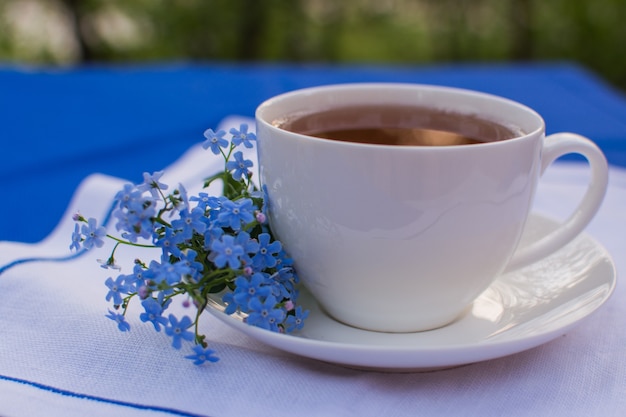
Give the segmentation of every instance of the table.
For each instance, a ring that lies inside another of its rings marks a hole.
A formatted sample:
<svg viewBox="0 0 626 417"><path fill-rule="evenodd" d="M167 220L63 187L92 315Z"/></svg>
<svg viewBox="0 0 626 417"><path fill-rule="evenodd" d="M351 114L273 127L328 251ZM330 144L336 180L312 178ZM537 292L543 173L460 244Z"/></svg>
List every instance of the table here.
<svg viewBox="0 0 626 417"><path fill-rule="evenodd" d="M143 344L162 361L170 354L152 346L158 335L122 339L110 324L92 324L104 316L78 300L83 296L104 303L104 288L100 282L93 289L77 280L63 297L53 293L60 288L47 281L92 274L82 263L48 263L41 270L19 265L0 277L0 293L4 299L0 312L0 367L0 416L19 416L38 411L50 415L205 415L209 416L261 415L493 415L616 416L626 414L626 324L625 291L619 285L612 299L578 327L557 340L517 355L445 371L415 374L391 374L357 371L298 357L262 345L215 320L208 322L215 329L215 344L225 351L220 366L181 371L187 379L157 360L142 357ZM5 196L0 207L0 251L16 254L26 257L42 248L33 244L48 236L63 217L74 192L84 178L95 172L139 182L144 171L160 170L178 159L188 148L202 141L204 130L218 125L228 115L252 116L258 103L279 93L303 87L342 82L402 82L436 84L474 89L508 97L535 108L545 119L548 132L573 131L590 137L603 149L612 168L612 192L607 198L607 208L588 232L611 252L620 271L626 266L623 256L626 216L621 209L626 201L626 112L626 100L621 93L585 69L570 63L442 65L436 66L347 66L276 64L182 63L103 65L78 68L43 68L9 65L0 66L0 135L4 147L0 155L0 179ZM77 316L66 317L52 303L29 305L29 291L48 292ZM125 369L136 370L138 357L145 361L142 375L128 373L116 388L100 385ZM97 341L89 347L68 344L79 333ZM17 323L25 311L39 310L37 323ZM59 330L40 338L36 330L45 331L59 323ZM35 290L19 279L23 276L39 283ZM544 197L539 203L549 206L558 195ZM12 356L31 359L9 365ZM27 352L16 354L17 345Z"/></svg>

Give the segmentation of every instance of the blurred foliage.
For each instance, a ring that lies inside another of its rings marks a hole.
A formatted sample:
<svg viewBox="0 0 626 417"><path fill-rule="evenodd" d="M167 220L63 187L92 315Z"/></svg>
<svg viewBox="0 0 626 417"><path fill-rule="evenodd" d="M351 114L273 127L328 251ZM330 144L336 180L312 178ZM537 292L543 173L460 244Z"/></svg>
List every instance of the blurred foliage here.
<svg viewBox="0 0 626 417"><path fill-rule="evenodd" d="M626 59L623 52L626 44L626 0L353 0L349 1L327 0L0 0L0 60L44 64L64 65L95 61L198 60L377 63L416 64L439 62L525 61L540 60L571 60L579 62L620 87L626 88Z"/></svg>

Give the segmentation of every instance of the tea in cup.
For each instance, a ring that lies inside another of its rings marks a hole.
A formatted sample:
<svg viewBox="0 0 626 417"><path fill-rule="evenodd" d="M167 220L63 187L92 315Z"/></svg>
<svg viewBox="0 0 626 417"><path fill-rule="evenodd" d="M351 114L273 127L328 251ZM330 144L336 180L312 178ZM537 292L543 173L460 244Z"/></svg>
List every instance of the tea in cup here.
<svg viewBox="0 0 626 417"><path fill-rule="evenodd" d="M260 176L268 196L270 225L292 258L303 283L329 315L339 321L364 329L386 332L416 332L442 327L464 314L474 301L502 273L536 262L567 244L585 228L600 207L607 187L608 169L605 157L592 141L576 134L560 133L545 137L545 125L540 115L526 106L504 98L469 90L425 85L382 83L325 86L293 91L270 99L259 106L256 113ZM580 154L589 161L591 177L587 192L568 220L546 237L518 250L540 176L553 161L568 153Z"/></svg>

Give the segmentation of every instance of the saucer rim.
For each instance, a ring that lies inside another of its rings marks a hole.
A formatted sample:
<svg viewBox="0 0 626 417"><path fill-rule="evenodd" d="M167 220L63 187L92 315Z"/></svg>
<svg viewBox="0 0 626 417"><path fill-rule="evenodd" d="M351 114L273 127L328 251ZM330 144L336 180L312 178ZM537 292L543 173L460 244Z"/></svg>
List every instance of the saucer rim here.
<svg viewBox="0 0 626 417"><path fill-rule="evenodd" d="M510 339L484 340L452 345L447 344L431 345L425 347L404 345L400 346L359 344L323 340L296 334L283 334L248 325L242 321L243 317L237 314L229 315L223 312L224 305L220 299L212 297L206 308L212 315L231 327L267 345L292 354L355 369L394 372L423 372L461 366L486 360L494 359L518 353L541 345L562 336L596 311L610 299L617 285L617 274L616 267L611 255L605 247L584 231L575 239L584 239L599 250L598 258L607 262L609 269L605 279L610 285L599 302L582 316L560 326L529 336L518 336ZM550 221L555 220L537 213L532 214ZM319 311L330 319L336 321L326 313ZM311 296L311 300L321 308L315 299ZM593 274L589 274L585 279L591 279ZM382 360L379 355L389 355ZM600 268L599 264L594 268ZM370 331L358 329L364 332Z"/></svg>

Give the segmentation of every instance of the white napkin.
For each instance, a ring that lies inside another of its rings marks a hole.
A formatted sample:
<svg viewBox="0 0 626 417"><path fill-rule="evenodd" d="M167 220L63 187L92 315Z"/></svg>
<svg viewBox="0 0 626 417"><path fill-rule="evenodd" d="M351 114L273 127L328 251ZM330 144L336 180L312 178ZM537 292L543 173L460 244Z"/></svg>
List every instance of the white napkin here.
<svg viewBox="0 0 626 417"><path fill-rule="evenodd" d="M619 416L626 408L626 294L620 285L610 301L564 337L531 350L511 356L449 370L428 373L396 374L359 371L302 358L260 344L205 313L201 326L221 361L199 368L183 358L183 352L172 349L167 336L140 322L135 313L128 316L132 331L120 333L113 322L105 317L109 304L105 299L104 279L116 273L99 268L95 259L108 256L110 246L78 256L68 252L73 228L72 214L78 210L87 217L106 218L114 195L125 181L94 174L79 186L63 220L49 237L37 244L0 242L0 415L5 417L22 416L193 416L413 416L417 415L512 416ZM587 230L613 254L619 270L625 269L626 197L626 170L611 168L609 191L603 207ZM565 217L583 193L587 178L587 166L575 164L557 164L549 169L542 180L536 202L536 210L557 217ZM220 162L197 145L165 171L164 182L173 185L180 182L191 189L199 186L202 179L220 167ZM124 250L117 258L122 266L129 265L138 252ZM236 126L243 121L253 126L252 120L234 118L225 121L223 127Z"/></svg>

